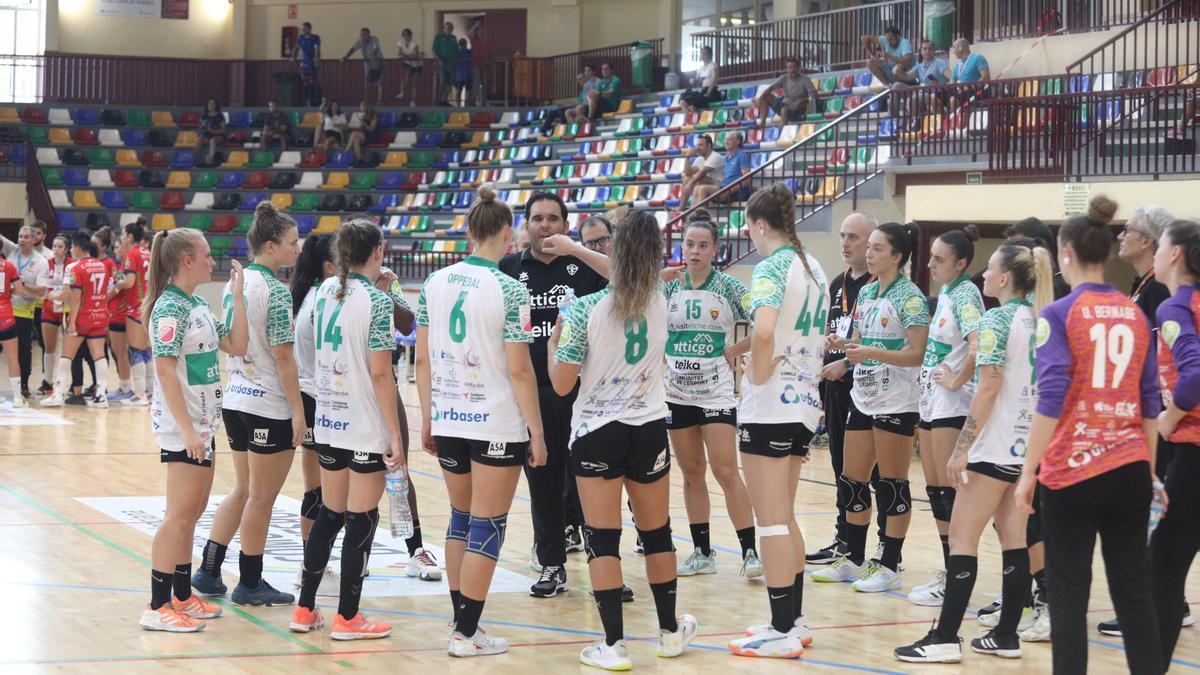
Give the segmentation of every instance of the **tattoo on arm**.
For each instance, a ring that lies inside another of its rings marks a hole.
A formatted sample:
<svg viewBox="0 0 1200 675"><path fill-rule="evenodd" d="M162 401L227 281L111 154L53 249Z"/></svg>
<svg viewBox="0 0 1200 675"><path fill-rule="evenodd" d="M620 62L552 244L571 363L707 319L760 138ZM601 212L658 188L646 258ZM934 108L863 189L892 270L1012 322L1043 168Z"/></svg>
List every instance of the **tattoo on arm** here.
<svg viewBox="0 0 1200 675"><path fill-rule="evenodd" d="M952 459L959 457L970 449L977 439L979 430L977 421L973 416L968 415L965 420L963 429L961 430L952 455Z"/></svg>

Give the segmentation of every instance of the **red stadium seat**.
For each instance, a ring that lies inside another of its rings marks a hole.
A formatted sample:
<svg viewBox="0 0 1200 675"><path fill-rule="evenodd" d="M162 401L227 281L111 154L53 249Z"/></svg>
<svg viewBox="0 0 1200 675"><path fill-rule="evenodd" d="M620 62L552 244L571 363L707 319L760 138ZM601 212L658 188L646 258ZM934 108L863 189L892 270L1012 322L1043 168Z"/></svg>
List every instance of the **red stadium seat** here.
<svg viewBox="0 0 1200 675"><path fill-rule="evenodd" d="M298 164L298 168L320 168L324 166L327 161L327 153L323 152L310 152L305 154L303 160Z"/></svg>
<svg viewBox="0 0 1200 675"><path fill-rule="evenodd" d="M255 171L250 173L242 185L242 189L262 189L268 186L270 175L263 171Z"/></svg>
<svg viewBox="0 0 1200 675"><path fill-rule="evenodd" d="M169 191L164 193L162 200L159 207L164 210L180 210L184 208L184 198L182 192L173 191Z"/></svg>
<svg viewBox="0 0 1200 675"><path fill-rule="evenodd" d="M134 171L126 169L118 169L113 175L113 181L115 185L119 187L134 188L140 187L140 182L138 176Z"/></svg>
<svg viewBox="0 0 1200 675"><path fill-rule="evenodd" d="M155 150L149 150L144 153L142 157L142 164L147 167L160 168L166 167L169 163L161 151Z"/></svg>
<svg viewBox="0 0 1200 675"><path fill-rule="evenodd" d="M91 128L77 128L73 130L72 137L73 142L78 145L98 145L98 140L96 130Z"/></svg>
<svg viewBox="0 0 1200 675"><path fill-rule="evenodd" d="M33 124L42 125L47 124L47 117L45 109L33 107L27 107L22 112L22 121L26 124Z"/></svg>
<svg viewBox="0 0 1200 675"><path fill-rule="evenodd" d="M222 214L216 216L209 231L215 233L225 233L230 232L236 227L237 223L236 217L232 214Z"/></svg>
<svg viewBox="0 0 1200 675"><path fill-rule="evenodd" d="M181 114L178 125L181 128L197 128L200 126L201 118L200 113L196 111L186 111Z"/></svg>

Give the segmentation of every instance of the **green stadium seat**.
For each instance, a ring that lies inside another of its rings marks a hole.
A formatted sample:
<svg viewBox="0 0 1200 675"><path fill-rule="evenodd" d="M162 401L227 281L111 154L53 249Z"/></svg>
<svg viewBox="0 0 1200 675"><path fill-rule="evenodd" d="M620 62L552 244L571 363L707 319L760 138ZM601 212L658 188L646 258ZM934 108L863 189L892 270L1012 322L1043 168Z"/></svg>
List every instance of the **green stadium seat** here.
<svg viewBox="0 0 1200 675"><path fill-rule="evenodd" d="M126 121L128 126L135 127L152 127L151 112L144 110L130 110L126 112Z"/></svg>
<svg viewBox="0 0 1200 675"><path fill-rule="evenodd" d="M291 211L316 211L320 199L319 195L312 193L301 193L294 196Z"/></svg>
<svg viewBox="0 0 1200 675"><path fill-rule="evenodd" d="M227 237L215 237L210 242L210 246L211 252L215 257L219 256L223 256L227 254L231 246L231 240Z"/></svg>
<svg viewBox="0 0 1200 675"><path fill-rule="evenodd" d="M237 225L233 231L236 234L245 234L249 232L253 224L254 220L253 214L247 214L240 217Z"/></svg>
<svg viewBox="0 0 1200 675"><path fill-rule="evenodd" d="M212 189L219 181L220 176L217 171L202 171L194 174L190 189L197 190Z"/></svg>
<svg viewBox="0 0 1200 675"><path fill-rule="evenodd" d="M429 151L413 151L408 154L408 159L407 168L420 169L429 168L433 161L433 153Z"/></svg>
<svg viewBox="0 0 1200 675"><path fill-rule="evenodd" d="M102 147L90 150L88 154L90 165L94 167L110 167L116 165L116 160L111 149Z"/></svg>
<svg viewBox="0 0 1200 675"><path fill-rule="evenodd" d="M444 113L435 111L424 114L418 126L421 128L432 129L440 129L445 125L446 117Z"/></svg>
<svg viewBox="0 0 1200 675"><path fill-rule="evenodd" d="M206 232L211 228L213 221L212 215L206 214L197 214L191 216L187 224L189 228L195 229Z"/></svg>
<svg viewBox="0 0 1200 675"><path fill-rule="evenodd" d="M44 127L29 126L26 130L28 136L31 143L35 145L44 145L49 144L49 138L47 129Z"/></svg>
<svg viewBox="0 0 1200 675"><path fill-rule="evenodd" d="M142 191L134 191L131 196L130 205L132 209L139 210L156 210L159 205L153 193Z"/></svg>
<svg viewBox="0 0 1200 675"><path fill-rule="evenodd" d="M372 171L362 171L354 174L348 188L352 190L370 190L374 188L378 178L377 174Z"/></svg>
<svg viewBox="0 0 1200 675"><path fill-rule="evenodd" d="M246 164L244 168L253 169L263 169L270 168L274 165L276 158L273 151L268 150L264 151L258 151L253 154L251 161Z"/></svg>
<svg viewBox="0 0 1200 675"><path fill-rule="evenodd" d="M59 169L50 167L44 167L41 169L44 185L49 188L62 187L64 184L63 176Z"/></svg>

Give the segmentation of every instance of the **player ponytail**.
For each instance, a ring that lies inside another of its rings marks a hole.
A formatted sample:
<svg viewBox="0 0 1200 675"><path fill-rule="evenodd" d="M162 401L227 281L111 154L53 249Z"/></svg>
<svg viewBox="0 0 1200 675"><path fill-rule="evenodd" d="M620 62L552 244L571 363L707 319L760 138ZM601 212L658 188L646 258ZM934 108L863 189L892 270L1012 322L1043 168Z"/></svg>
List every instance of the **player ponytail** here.
<svg viewBox="0 0 1200 675"><path fill-rule="evenodd" d="M257 256L269 241L281 245L283 236L289 229L297 227L295 220L288 215L280 212L270 201L264 200L258 204L255 210L253 222L247 236L251 254Z"/></svg>
<svg viewBox="0 0 1200 675"><path fill-rule="evenodd" d="M974 255L974 242L978 241L980 237L978 227L973 224L969 224L963 228L944 233L937 238L953 250L956 261L965 261L964 271L972 263Z"/></svg>
<svg viewBox="0 0 1200 675"><path fill-rule="evenodd" d="M816 278L809 264L805 250L798 237L795 225L795 196L785 184L780 183L773 186L761 188L751 195L746 207L746 222L764 222L768 228L786 237L809 277L815 282Z"/></svg>
<svg viewBox="0 0 1200 675"><path fill-rule="evenodd" d="M1077 214L1066 219L1059 230L1059 242L1070 245L1078 262L1083 265L1096 265L1103 264L1109 256L1114 240L1109 226L1118 208L1117 203L1102 195L1098 195L1091 198L1086 214Z"/></svg>
<svg viewBox="0 0 1200 675"><path fill-rule="evenodd" d="M346 296L348 279L351 269L366 264L377 247L383 243L382 231L373 221L359 218L350 220L342 224L335 234L333 242L334 264L338 271L339 287L335 297L340 301Z"/></svg>
<svg viewBox="0 0 1200 675"><path fill-rule="evenodd" d="M194 253L199 243L203 241L203 236L198 230L181 228L174 230L165 230L158 233L153 239L151 247L147 288L142 307L142 316L148 319L152 314L155 303L171 282L185 255Z"/></svg>
<svg viewBox="0 0 1200 675"><path fill-rule="evenodd" d="M611 282L614 302L614 312L619 319L626 320L634 319L642 316L653 294L658 292L662 262L662 238L656 219L647 209L630 212L614 231L610 261Z"/></svg>
<svg viewBox="0 0 1200 675"><path fill-rule="evenodd" d="M707 209L701 208L696 208L688 216L685 227L685 232L692 229L700 229L708 232L711 236L714 244L718 242L719 235L711 214Z"/></svg>
<svg viewBox="0 0 1200 675"><path fill-rule="evenodd" d="M144 217L139 216L135 221L128 223L123 226L123 234L130 236L135 244L144 241L146 237L146 222Z"/></svg>
<svg viewBox="0 0 1200 675"><path fill-rule="evenodd" d="M468 235L477 245L499 235L504 229L513 226L513 212L506 202L498 200L496 191L491 184L486 184L479 187L476 193L476 199L471 205L466 216Z"/></svg>
<svg viewBox="0 0 1200 675"><path fill-rule="evenodd" d="M1022 295L1033 294L1035 314L1040 315L1042 309L1054 300L1053 282L1054 271L1050 251L1032 239L1016 239L1007 241L997 249L1001 271L1009 274L1015 289Z"/></svg>
<svg viewBox="0 0 1200 675"><path fill-rule="evenodd" d="M878 230L882 232L887 238L893 254L897 254L901 256L897 266L898 272L902 275L903 269L919 246L920 234L916 226L912 223L904 224L890 222L878 226ZM916 280L917 267L914 263L910 268L911 279Z"/></svg>
<svg viewBox="0 0 1200 675"><path fill-rule="evenodd" d="M326 262L332 263L332 236L325 234L311 235L306 238L295 267L290 287L290 291L293 299L293 314L298 315L302 303L309 289L324 278L323 269Z"/></svg>

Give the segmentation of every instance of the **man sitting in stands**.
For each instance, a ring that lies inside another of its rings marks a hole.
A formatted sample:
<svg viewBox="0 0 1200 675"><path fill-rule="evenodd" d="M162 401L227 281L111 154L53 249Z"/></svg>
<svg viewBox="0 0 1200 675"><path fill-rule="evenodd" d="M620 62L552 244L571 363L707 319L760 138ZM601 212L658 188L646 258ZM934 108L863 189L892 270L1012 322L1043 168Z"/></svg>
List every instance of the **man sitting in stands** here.
<svg viewBox="0 0 1200 675"><path fill-rule="evenodd" d="M752 170L750 157L743 149L743 138L741 132L734 131L727 134L725 145L727 151L724 158L723 171L723 179L720 186L714 185L702 185L696 188L695 199L697 204L725 187L737 184L736 188L717 196L715 200L724 203L733 201L740 202L748 199L752 191L750 182L743 177Z"/></svg>
<svg viewBox="0 0 1200 675"><path fill-rule="evenodd" d="M700 136L695 145L688 152L688 165L684 168L682 185L680 195L680 210L686 209L688 201L694 190L701 186L717 186L719 178L723 174L724 158L714 150L711 136L705 134Z"/></svg>
<svg viewBox="0 0 1200 675"><path fill-rule="evenodd" d="M889 86L897 81L897 71L909 71L914 61L914 52L909 41L901 36L899 28L892 26L887 28L883 36L863 35L861 40L868 57L867 67L879 81Z"/></svg>
<svg viewBox="0 0 1200 675"><path fill-rule="evenodd" d="M958 83L966 83L985 82L990 80L990 72L989 65L985 57L979 53L972 53L969 42L964 38L959 38L953 43L952 50L958 61L953 70L953 82ZM951 110L958 110L958 99L951 97ZM959 96L967 96L971 92L962 92ZM982 93L982 88L977 90L977 93Z"/></svg>
<svg viewBox="0 0 1200 675"><path fill-rule="evenodd" d="M269 103L269 110L264 119L264 125L260 135L260 150L268 149L270 141L274 140L279 142L281 150L286 151L290 132L291 121L288 115L280 111L277 103L273 101Z"/></svg>
<svg viewBox="0 0 1200 675"><path fill-rule="evenodd" d="M912 70L901 70L898 65L895 73L897 80L891 87L896 90L912 87L921 87L931 85L944 85L950 82L950 69L946 61L936 56L933 42L927 39L922 41L920 50L921 60L915 64ZM948 91L942 90L932 96L921 95L914 97L920 108L920 112L925 112L934 102L943 107L948 100Z"/></svg>
<svg viewBox="0 0 1200 675"><path fill-rule="evenodd" d="M784 125L791 119L803 119L807 113L816 112L816 100L817 92L808 76L800 72L798 59L792 57L786 61L786 73L770 84L765 92L751 102L751 107L758 107L758 127L764 127L768 118L768 109L778 113ZM783 97L777 97L772 93L779 88L783 89Z"/></svg>

